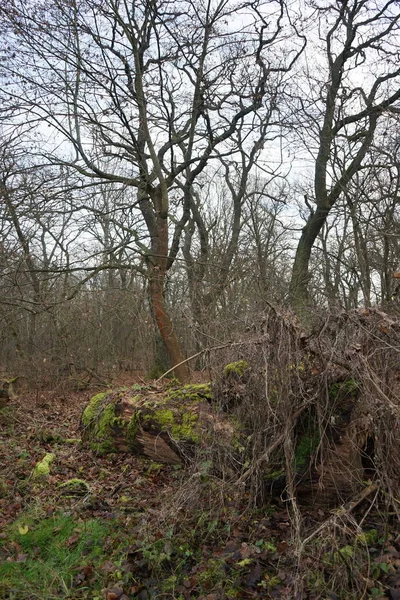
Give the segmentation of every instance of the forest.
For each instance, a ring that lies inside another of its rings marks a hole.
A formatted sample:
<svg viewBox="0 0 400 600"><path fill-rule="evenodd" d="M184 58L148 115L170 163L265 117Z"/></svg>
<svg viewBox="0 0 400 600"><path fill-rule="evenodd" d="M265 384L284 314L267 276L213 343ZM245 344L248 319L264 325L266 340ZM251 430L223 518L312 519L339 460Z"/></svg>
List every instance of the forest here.
<svg viewBox="0 0 400 600"><path fill-rule="evenodd" d="M267 599L324 600L400 600L400 202L400 8L398 0L53 0L0 0L0 600L24 600Z"/></svg>

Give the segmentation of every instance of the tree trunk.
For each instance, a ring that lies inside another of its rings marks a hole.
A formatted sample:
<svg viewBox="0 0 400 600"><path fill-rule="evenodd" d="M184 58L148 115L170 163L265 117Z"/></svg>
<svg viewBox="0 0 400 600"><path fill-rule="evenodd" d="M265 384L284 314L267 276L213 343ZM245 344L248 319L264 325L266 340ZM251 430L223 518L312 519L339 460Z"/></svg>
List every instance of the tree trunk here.
<svg viewBox="0 0 400 600"><path fill-rule="evenodd" d="M187 364L181 364L185 359L171 319L168 313L164 296L165 281L168 265L169 250L168 229L168 192L165 185L160 185L153 190L152 199L155 215L149 219L148 226L152 239L152 250L148 260L149 294L152 313L168 355L174 368L174 375L183 383L188 383L190 379L190 370Z"/></svg>
<svg viewBox="0 0 400 600"><path fill-rule="evenodd" d="M149 288L151 305L153 314L162 339L173 366L175 366L174 371L175 376L183 383L188 383L190 380L190 371L187 364L180 364L185 360L172 322L168 314L164 297L164 290L165 272L158 266L153 266L150 278L150 283Z"/></svg>
<svg viewBox="0 0 400 600"><path fill-rule="evenodd" d="M315 212L310 215L302 232L297 248L294 262L292 270L292 275L290 285L290 293L291 305L302 319L306 318L309 307L309 302L308 285L310 277L309 270L309 264L311 253L314 243L324 224L329 213L329 209L325 209L318 207Z"/></svg>

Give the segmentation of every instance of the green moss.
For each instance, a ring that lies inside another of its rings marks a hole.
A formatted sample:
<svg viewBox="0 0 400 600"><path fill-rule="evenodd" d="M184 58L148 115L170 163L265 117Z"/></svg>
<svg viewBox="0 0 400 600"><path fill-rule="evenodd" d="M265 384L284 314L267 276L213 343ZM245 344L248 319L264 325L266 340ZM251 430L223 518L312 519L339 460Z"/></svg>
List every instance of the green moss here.
<svg viewBox="0 0 400 600"><path fill-rule="evenodd" d="M115 407L112 402L106 403L106 401L109 396L110 392L106 392L95 395L91 400L90 403L83 413L82 420L83 425L87 427L91 427L95 424L91 432L89 441L91 449L98 454L101 455L115 451L116 449L113 443L113 435L116 427L126 427L126 423L121 418L116 416L115 411Z"/></svg>
<svg viewBox="0 0 400 600"><path fill-rule="evenodd" d="M379 536L377 529L371 529L365 531L361 533L358 533L356 537L358 541L365 545L372 545L378 542Z"/></svg>
<svg viewBox="0 0 400 600"><path fill-rule="evenodd" d="M169 432L172 438L177 441L196 443L200 440L199 413L192 408L212 398L211 383L178 386L162 391L152 389L151 394L148 393L148 388L140 389L136 386L128 390L120 390L98 394L94 396L85 410L82 419L84 427L83 438L87 440L92 450L101 455L112 452L117 452L122 438L126 441L127 449L135 452L138 448L137 434L140 427L155 434L162 432ZM127 411L123 407L132 403L131 419L127 420ZM140 391L135 395L131 392ZM121 414L121 399L123 404Z"/></svg>
<svg viewBox="0 0 400 600"><path fill-rule="evenodd" d="M206 383L204 384L196 384L180 385L168 390L166 397L167 400L175 400L192 401L192 402L206 399L211 401L212 397L211 383Z"/></svg>
<svg viewBox="0 0 400 600"><path fill-rule="evenodd" d="M198 433L195 428L195 426L198 420L198 416L195 414L187 412L182 415L182 423L180 424L175 423L171 428L171 433L175 440L186 440L196 442L198 442L200 438Z"/></svg>
<svg viewBox="0 0 400 600"><path fill-rule="evenodd" d="M242 378L249 368L249 366L248 362L244 360L240 360L229 364L225 366L224 371L224 376L226 377L234 375L240 378Z"/></svg>
<svg viewBox="0 0 400 600"><path fill-rule="evenodd" d="M115 408L114 404L109 404L102 412L96 424L96 441L92 441L91 444L92 449L99 454L103 454L114 450L114 446L112 442L112 437L113 427L116 421Z"/></svg>
<svg viewBox="0 0 400 600"><path fill-rule="evenodd" d="M298 440L296 445L295 452L295 466L296 470L306 467L308 465L310 458L312 454L317 448L321 439L317 433L310 432L306 432L301 435Z"/></svg>
<svg viewBox="0 0 400 600"><path fill-rule="evenodd" d="M126 427L126 433L128 445L131 447L134 447L136 442L136 438L139 427L139 416L138 414L134 414L131 418L129 422Z"/></svg>
<svg viewBox="0 0 400 600"><path fill-rule="evenodd" d="M354 379L350 379L332 384L329 388L329 396L331 400L334 400L348 398L355 398L360 388L360 385L358 381Z"/></svg>
<svg viewBox="0 0 400 600"><path fill-rule="evenodd" d="M55 459L55 455L51 453L47 453L41 461L37 463L32 473L32 477L35 479L44 478L50 476L50 466L54 459Z"/></svg>
<svg viewBox="0 0 400 600"><path fill-rule="evenodd" d="M62 483L58 486L62 493L70 494L73 496L86 494L90 489L88 484L84 480L77 478L74 478Z"/></svg>
<svg viewBox="0 0 400 600"><path fill-rule="evenodd" d="M93 420L97 417L101 408L102 403L106 399L110 392L106 392L100 393L91 398L89 405L86 408L82 416L82 422L84 426L90 425Z"/></svg>
<svg viewBox="0 0 400 600"><path fill-rule="evenodd" d="M168 409L158 409L151 415L145 415L143 420L151 420L156 422L161 428L165 428L169 426L174 424L174 414L172 410Z"/></svg>
<svg viewBox="0 0 400 600"><path fill-rule="evenodd" d="M163 431L170 431L173 438L177 441L191 441L195 442L199 440L199 436L195 429L195 426L198 420L198 415L191 413L189 407L188 412L181 414L176 414L173 410L166 408L160 408L149 414L143 416L143 421L154 425L154 428ZM182 406L180 406L178 410L182 411Z"/></svg>

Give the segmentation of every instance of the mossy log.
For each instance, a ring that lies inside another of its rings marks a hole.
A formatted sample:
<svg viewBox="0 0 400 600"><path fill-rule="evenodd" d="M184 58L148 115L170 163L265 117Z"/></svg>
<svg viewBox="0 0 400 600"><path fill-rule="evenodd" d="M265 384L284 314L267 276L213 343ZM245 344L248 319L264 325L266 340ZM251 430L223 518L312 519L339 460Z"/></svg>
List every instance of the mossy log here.
<svg viewBox="0 0 400 600"><path fill-rule="evenodd" d="M216 413L210 403L212 396L210 383L209 384L179 385L165 389L137 386L127 389L101 393L93 397L82 415L82 437L96 453L101 454L116 452L126 452L143 456L161 463L179 464L192 454L195 447L216 437L229 443L234 433L234 428L227 418Z"/></svg>

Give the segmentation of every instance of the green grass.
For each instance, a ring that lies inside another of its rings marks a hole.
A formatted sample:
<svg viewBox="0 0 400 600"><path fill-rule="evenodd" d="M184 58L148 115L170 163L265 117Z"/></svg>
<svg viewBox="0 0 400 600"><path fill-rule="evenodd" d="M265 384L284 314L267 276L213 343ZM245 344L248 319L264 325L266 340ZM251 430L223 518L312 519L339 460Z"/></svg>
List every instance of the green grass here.
<svg viewBox="0 0 400 600"><path fill-rule="evenodd" d="M0 598L14 600L65 598L83 598L96 596L95 592L101 589L102 583L98 568L105 559L104 552L104 544L111 531L112 524L99 519L91 519L81 522L68 515L60 515L49 518L40 519L27 515L25 519L20 518L6 531L7 537L0 541ZM84 568L89 566L89 576L83 577Z"/></svg>

